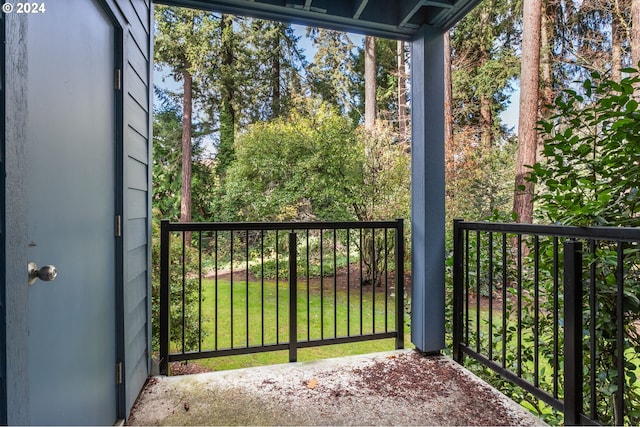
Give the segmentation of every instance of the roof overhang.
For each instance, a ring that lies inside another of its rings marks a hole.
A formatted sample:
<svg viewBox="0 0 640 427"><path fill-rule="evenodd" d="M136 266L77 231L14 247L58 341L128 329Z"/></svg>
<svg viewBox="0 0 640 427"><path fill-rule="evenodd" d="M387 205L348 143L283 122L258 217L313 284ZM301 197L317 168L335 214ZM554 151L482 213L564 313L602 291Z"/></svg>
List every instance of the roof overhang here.
<svg viewBox="0 0 640 427"><path fill-rule="evenodd" d="M322 27L381 37L409 40L423 26L428 26L432 32L445 32L482 0L154 0L155 3L201 9L305 25Z"/></svg>

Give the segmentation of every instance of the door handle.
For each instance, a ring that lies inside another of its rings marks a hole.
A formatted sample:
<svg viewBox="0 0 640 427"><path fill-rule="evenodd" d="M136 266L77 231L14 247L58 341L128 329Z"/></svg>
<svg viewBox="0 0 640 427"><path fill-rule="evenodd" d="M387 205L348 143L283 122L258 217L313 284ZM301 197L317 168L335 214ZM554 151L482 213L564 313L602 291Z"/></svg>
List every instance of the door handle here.
<svg viewBox="0 0 640 427"><path fill-rule="evenodd" d="M52 281L56 278L57 274L57 270L55 266L51 265L46 265L40 268L39 269L36 263L30 262L28 265L28 282L30 286L38 279L45 281Z"/></svg>

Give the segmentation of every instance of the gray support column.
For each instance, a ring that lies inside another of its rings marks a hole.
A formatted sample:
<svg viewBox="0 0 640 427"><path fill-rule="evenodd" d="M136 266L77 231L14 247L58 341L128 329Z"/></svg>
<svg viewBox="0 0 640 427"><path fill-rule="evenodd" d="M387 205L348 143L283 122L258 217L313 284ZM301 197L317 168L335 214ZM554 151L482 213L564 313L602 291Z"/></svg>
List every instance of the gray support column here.
<svg viewBox="0 0 640 427"><path fill-rule="evenodd" d="M411 49L412 72L411 95L412 139L412 279L411 340L418 349L425 352L435 352L444 348L445 278L445 186L444 153L444 78L443 35L423 27L412 40Z"/></svg>
<svg viewBox="0 0 640 427"><path fill-rule="evenodd" d="M5 116L6 178L5 182L6 224L6 314L7 421L9 425L29 425L28 336L28 323L29 315L27 273L27 231L26 181L29 168L27 160L25 135L27 110L26 100L27 84L27 16L13 13L5 15L6 23Z"/></svg>

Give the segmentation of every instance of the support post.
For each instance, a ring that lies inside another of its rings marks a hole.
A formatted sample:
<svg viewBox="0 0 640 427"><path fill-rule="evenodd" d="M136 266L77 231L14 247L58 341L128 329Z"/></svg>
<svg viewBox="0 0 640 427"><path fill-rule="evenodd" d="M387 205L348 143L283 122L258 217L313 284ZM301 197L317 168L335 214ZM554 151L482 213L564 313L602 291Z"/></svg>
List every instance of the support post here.
<svg viewBox="0 0 640 427"><path fill-rule="evenodd" d="M564 314L565 320L564 331L565 335L564 344L564 375L565 379L564 406L564 425L579 425L583 408L583 385L582 328L582 243L574 240L569 240L564 243Z"/></svg>
<svg viewBox="0 0 640 427"><path fill-rule="evenodd" d="M297 362L297 279L297 236L295 232L291 232L289 235L289 315L289 362Z"/></svg>
<svg viewBox="0 0 640 427"><path fill-rule="evenodd" d="M421 352L438 352L445 347L445 195L444 118L444 35L424 25L414 36L411 43L412 73L411 91L412 95L411 114L412 120L411 163L412 209L411 217L412 236L411 341Z"/></svg>
<svg viewBox="0 0 640 427"><path fill-rule="evenodd" d="M169 375L168 360L170 340L169 330L170 324L169 323L170 316L169 309L170 305L169 276L170 250L170 245L169 220L161 220L160 265L160 313L159 330L160 334L159 353L159 371L160 375Z"/></svg>

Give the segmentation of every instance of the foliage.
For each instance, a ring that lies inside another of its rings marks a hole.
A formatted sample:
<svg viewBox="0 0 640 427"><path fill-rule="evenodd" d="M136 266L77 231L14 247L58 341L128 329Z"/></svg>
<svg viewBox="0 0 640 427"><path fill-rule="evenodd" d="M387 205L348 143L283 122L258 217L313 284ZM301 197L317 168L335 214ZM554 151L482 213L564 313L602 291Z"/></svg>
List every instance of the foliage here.
<svg viewBox="0 0 640 427"><path fill-rule="evenodd" d="M307 35L311 40L313 46L316 50L314 57L314 61L305 68L312 93L320 96L323 101L338 108L340 112L348 114L354 110L354 100L352 96L355 76L351 52L355 47L346 33L332 30L316 28L307 28Z"/></svg>
<svg viewBox="0 0 640 427"><path fill-rule="evenodd" d="M532 166L531 180L544 185L545 189L537 198L540 213L544 219L553 223L585 226L589 225L636 226L640 225L637 214L640 210L640 164L636 161L640 146L640 113L637 100L633 96L635 87L640 81L637 74L624 79L619 83L602 78L594 72L591 79L583 83L584 97L573 90L566 90L563 96L557 98L555 104L557 114L547 121L541 123L541 130L545 138L544 151L545 161Z"/></svg>
<svg viewBox="0 0 640 427"><path fill-rule="evenodd" d="M490 0L481 3L453 28L451 35L454 122L459 131L473 132L477 142L482 141L484 146L490 146L500 139L505 130L500 123L499 114L506 109L512 90L511 85L519 73L518 43L520 35L519 23L522 5L521 1L505 0Z"/></svg>
<svg viewBox="0 0 640 427"><path fill-rule="evenodd" d="M454 218L463 218L470 221L487 219L493 216L495 211L506 212L511 210L513 187L511 180L514 164L515 140L511 138L500 144L490 148L483 147L473 141L475 137L472 131L464 131L460 130L454 137L453 143L445 147L445 156L447 224L451 224Z"/></svg>
<svg viewBox="0 0 640 427"><path fill-rule="evenodd" d="M634 91L640 80L635 70L625 69L631 74L620 82L604 79L596 72L582 84L581 95L575 90L566 90L555 102L555 114L550 120L541 122L541 131L545 138L544 150L545 160L532 166L531 180L544 185L544 190L537 195L539 216L553 223L580 226L638 226L640 171L636 156L640 149L640 113ZM624 301L624 319L617 316L617 295L616 246L599 242L594 253L585 253L589 262L597 266L596 288L598 295L596 326L597 335L591 338L597 340L598 356L597 363L599 375L598 380L599 409L603 411L602 422L620 424L626 422L637 423L639 418L630 414L628 418L609 409L615 406L607 403L619 393L616 387L616 326L622 322L624 326L626 347L631 348L636 356L640 350L640 338L636 325L640 318L640 301L635 284L638 279L638 252L632 248L625 250L624 257L627 268ZM640 399L640 389L630 384L624 395L627 408L632 408ZM636 366L632 360L627 360L629 381L634 382ZM586 326L591 321L587 313L584 320Z"/></svg>
<svg viewBox="0 0 640 427"><path fill-rule="evenodd" d="M295 35L293 28L288 24L265 20L245 18L239 22L239 28L242 38L247 42L251 73L249 81L252 87L244 92L246 110L243 114L241 124L267 120L286 114L293 105L293 99L302 92L302 77L300 71L306 61L298 48L299 37Z"/></svg>
<svg viewBox="0 0 640 427"><path fill-rule="evenodd" d="M197 348L199 333L206 337L206 331L199 331L198 312L198 280L192 277L182 278L179 273L180 269L170 268L169 284L170 288L170 332L171 342L176 346L182 346L182 337L184 332L185 351L193 350ZM156 352L159 348L160 292L160 225L158 220L153 220L152 225L152 256L153 262L152 271L152 347ZM170 265L181 265L183 261L182 254L182 242L175 238L171 240L170 253ZM186 266L187 271L194 271L197 267L197 255L189 253L195 250L187 247ZM154 211L154 218L158 217L158 213ZM184 292L181 284L184 283Z"/></svg>
<svg viewBox="0 0 640 427"><path fill-rule="evenodd" d="M393 141L391 132L383 127L370 131L354 129L349 119L340 115L324 103L316 106L308 102L285 117L253 125L239 136L235 148L238 157L229 170L221 205L227 209L224 218L234 221L349 220L371 221L410 216L410 180L409 157L402 146ZM384 267L381 263L384 243L382 234L365 233L363 240L363 259L367 277L377 284Z"/></svg>
<svg viewBox="0 0 640 427"><path fill-rule="evenodd" d="M153 154L153 207L157 210L153 213L164 219L178 220L180 216L181 162L182 155L181 150L181 114L176 107L169 102L164 109L155 112L154 117ZM213 172L209 162L204 158L201 137L202 132L197 125L194 132L195 137L192 154L192 186L193 210L192 215L195 220L205 220L211 216L213 207L209 196L214 190Z"/></svg>
<svg viewBox="0 0 640 427"><path fill-rule="evenodd" d="M378 71L376 77L376 103L377 119L383 119L389 124L398 121L398 84L397 61L397 40L375 38L376 67ZM353 67L355 71L352 81L352 98L357 100L356 109L352 114L355 121L358 122L364 117L365 111L365 51L364 46L358 48L356 52L353 56Z"/></svg>
<svg viewBox="0 0 640 427"><path fill-rule="evenodd" d="M287 117L254 124L238 137L235 147L237 159L230 168L225 188L225 204L228 208L229 219L248 221L277 221L321 218L327 220L341 220L353 218L349 211L351 197L361 172L357 159L353 129L348 120L338 115L324 104L310 116L294 109Z"/></svg>
<svg viewBox="0 0 640 427"><path fill-rule="evenodd" d="M188 70L198 81L206 72L216 54L208 47L217 26L215 18L212 14L187 8L178 8L159 5L155 9L155 18L156 30L154 34L154 58L157 68L164 65L169 67L172 77L177 81L181 81L183 71Z"/></svg>

